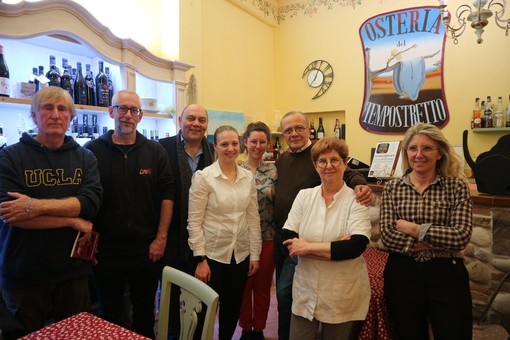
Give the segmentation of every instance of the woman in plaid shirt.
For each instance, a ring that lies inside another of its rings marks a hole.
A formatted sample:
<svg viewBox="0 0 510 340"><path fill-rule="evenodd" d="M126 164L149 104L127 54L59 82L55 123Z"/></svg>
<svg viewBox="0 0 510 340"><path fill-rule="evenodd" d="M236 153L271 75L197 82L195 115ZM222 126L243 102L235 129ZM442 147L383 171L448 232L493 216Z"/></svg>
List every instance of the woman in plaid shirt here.
<svg viewBox="0 0 510 340"><path fill-rule="evenodd" d="M402 163L404 175L387 183L384 188L381 209L380 229L383 243L390 253L384 272L386 301L399 339L428 339L428 325L431 324L435 339L472 339L472 308L468 274L463 261L462 251L469 242L472 232L472 202L468 185L461 171L461 161L440 130L435 125L419 123L407 130L403 140Z"/></svg>

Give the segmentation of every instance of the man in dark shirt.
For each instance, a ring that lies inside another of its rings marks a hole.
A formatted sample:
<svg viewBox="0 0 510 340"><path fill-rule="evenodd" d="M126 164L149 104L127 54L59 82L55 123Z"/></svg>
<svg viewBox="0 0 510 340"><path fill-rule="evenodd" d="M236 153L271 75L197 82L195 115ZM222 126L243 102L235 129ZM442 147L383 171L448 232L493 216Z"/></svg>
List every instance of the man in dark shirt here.
<svg viewBox="0 0 510 340"><path fill-rule="evenodd" d="M196 264L193 258L193 254L188 244L188 233L187 228L189 192L192 177L196 170L201 170L210 165L214 162L214 149L207 141L205 134L208 124L208 115L206 109L197 104L189 104L183 111L178 120L181 129L176 136L160 139L160 143L166 150L169 156L173 173L176 179L174 211L172 221L170 225L164 263L194 276ZM178 339L180 327L179 314L179 289L172 289L168 337ZM195 334L200 334L200 329Z"/></svg>
<svg viewBox="0 0 510 340"><path fill-rule="evenodd" d="M98 215L94 220L94 229L100 232L98 260L98 264L95 268L95 275L100 294L102 316L108 320L122 325L124 292L127 284L133 311L133 323L131 328L136 332L154 339L154 318L155 297L162 269L161 262L166 247L168 230L172 215L174 195L174 178L171 171L168 156L161 145L144 137L135 129L143 117L140 97L133 91L123 90L114 94L109 112L110 117L114 119L114 129L84 145L96 155L104 193L104 202Z"/></svg>
<svg viewBox="0 0 510 340"><path fill-rule="evenodd" d="M284 138L289 149L280 156L276 163L278 175L278 180L276 184L276 191L274 212L275 230L275 236L274 240L275 250L277 297L278 301L278 334L280 340L285 340L289 338L292 300L292 286L294 271L297 261L297 257L289 257L287 249L283 244L284 239L282 229L297 193L302 189L314 187L321 184L320 178L314 167L311 156L311 150L312 144L309 138L310 134L308 119L302 112L292 111L282 117L281 126ZM371 190L366 184L365 178L359 173L347 168L344 174L345 183L355 190L357 201L365 205L369 205L371 201Z"/></svg>

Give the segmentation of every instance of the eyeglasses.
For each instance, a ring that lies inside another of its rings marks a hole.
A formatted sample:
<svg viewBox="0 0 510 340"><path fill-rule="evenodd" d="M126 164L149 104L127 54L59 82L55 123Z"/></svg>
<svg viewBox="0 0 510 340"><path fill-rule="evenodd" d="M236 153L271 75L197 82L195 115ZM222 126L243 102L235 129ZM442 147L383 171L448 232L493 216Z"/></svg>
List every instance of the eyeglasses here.
<svg viewBox="0 0 510 340"><path fill-rule="evenodd" d="M136 117L141 113L142 109L137 107L128 107L124 105L115 105L112 107L117 108L119 114L122 115L126 115L128 111L130 112L133 117Z"/></svg>
<svg viewBox="0 0 510 340"><path fill-rule="evenodd" d="M328 161L327 159L320 159L315 162L316 166L322 169L326 168L328 164L332 164L330 165L335 168L339 166L341 164L342 160L337 158L333 158Z"/></svg>
<svg viewBox="0 0 510 340"><path fill-rule="evenodd" d="M412 154L416 154L419 151L423 152L421 153L424 154L428 154L436 150L439 150L436 148L434 148L430 146L416 147L418 146L412 146L407 148L407 151Z"/></svg>
<svg viewBox="0 0 510 340"><path fill-rule="evenodd" d="M288 136L292 134L293 132L294 131L299 134L303 133L305 131L306 127L302 126L295 126L297 127L285 129L283 132L284 135Z"/></svg>

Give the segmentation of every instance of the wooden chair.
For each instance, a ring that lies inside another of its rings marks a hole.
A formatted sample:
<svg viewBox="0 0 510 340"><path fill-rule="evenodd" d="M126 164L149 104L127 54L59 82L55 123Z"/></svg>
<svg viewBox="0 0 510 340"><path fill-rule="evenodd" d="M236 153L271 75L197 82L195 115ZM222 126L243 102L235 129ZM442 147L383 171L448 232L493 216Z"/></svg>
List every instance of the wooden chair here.
<svg viewBox="0 0 510 340"><path fill-rule="evenodd" d="M213 338L215 321L218 309L219 296L213 289L203 282L188 274L167 265L163 270L159 316L157 338L159 340L166 340L168 337L168 325L169 317L170 295L173 284L181 288L180 301L180 340L192 340L198 323L197 313L202 312L202 303L204 303L207 307L201 338L203 340L212 340Z"/></svg>

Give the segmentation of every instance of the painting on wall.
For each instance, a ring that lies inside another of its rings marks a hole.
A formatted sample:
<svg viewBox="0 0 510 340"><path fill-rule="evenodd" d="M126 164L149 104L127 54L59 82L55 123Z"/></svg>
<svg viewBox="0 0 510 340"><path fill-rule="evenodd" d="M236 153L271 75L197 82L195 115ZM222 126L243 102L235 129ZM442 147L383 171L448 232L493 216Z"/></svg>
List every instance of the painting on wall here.
<svg viewBox="0 0 510 340"><path fill-rule="evenodd" d="M363 103L359 121L363 129L370 132L382 134L402 134L411 126L419 122L430 123L442 128L450 121L444 93L443 78L443 57L446 36L439 8L430 6L414 8L409 8L377 15L366 20L361 26L359 31L362 43L365 63L365 87Z"/></svg>
<svg viewBox="0 0 510 340"><path fill-rule="evenodd" d="M217 128L223 125L229 125L235 128L240 135L244 132L245 122L244 114L241 112L233 112L212 110L208 110L208 114L209 120L208 125L208 129L207 133L209 142L213 143L213 135Z"/></svg>

